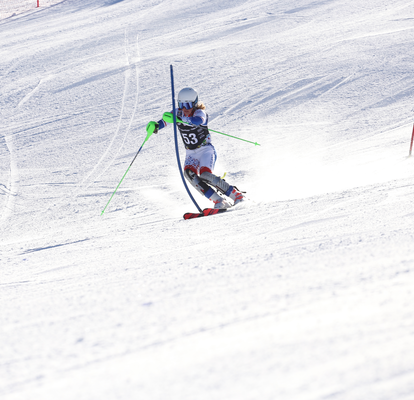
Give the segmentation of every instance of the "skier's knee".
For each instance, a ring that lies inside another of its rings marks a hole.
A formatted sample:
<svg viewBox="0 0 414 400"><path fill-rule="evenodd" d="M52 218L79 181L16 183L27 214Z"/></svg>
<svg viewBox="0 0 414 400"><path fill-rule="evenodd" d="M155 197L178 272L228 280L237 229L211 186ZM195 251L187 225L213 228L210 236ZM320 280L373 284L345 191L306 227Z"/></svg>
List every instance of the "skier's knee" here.
<svg viewBox="0 0 414 400"><path fill-rule="evenodd" d="M193 171L190 169L185 169L184 171L184 175L191 185L195 188L203 195L209 198L214 192L214 189L213 189Z"/></svg>
<svg viewBox="0 0 414 400"><path fill-rule="evenodd" d="M192 182L194 179L196 175L195 172L194 172L190 169L185 169L184 171L184 175L188 181Z"/></svg>

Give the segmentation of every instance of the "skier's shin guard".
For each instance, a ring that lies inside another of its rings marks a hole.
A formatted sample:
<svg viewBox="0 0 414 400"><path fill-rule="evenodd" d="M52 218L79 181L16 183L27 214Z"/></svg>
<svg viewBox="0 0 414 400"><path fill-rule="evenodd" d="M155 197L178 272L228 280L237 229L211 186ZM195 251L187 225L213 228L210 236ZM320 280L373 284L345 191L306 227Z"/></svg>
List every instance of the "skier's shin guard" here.
<svg viewBox="0 0 414 400"><path fill-rule="evenodd" d="M184 170L184 175L186 178L197 191L204 196L210 199L216 193L213 188L212 188L201 179L198 176L198 175L189 169Z"/></svg>
<svg viewBox="0 0 414 400"><path fill-rule="evenodd" d="M233 186L230 185L219 177L209 172L205 171L200 175L201 179L209 184L227 196L230 196L233 190Z"/></svg>

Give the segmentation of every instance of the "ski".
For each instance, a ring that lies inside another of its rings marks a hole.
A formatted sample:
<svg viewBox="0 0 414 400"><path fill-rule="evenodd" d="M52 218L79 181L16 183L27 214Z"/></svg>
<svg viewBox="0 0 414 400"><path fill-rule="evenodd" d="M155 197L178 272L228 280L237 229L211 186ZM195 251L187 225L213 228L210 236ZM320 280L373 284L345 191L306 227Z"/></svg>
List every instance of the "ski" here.
<svg viewBox="0 0 414 400"><path fill-rule="evenodd" d="M207 208L202 211L203 212L197 213L185 213L183 217L185 220L196 218L207 216L214 215L227 211L227 209L221 209Z"/></svg>

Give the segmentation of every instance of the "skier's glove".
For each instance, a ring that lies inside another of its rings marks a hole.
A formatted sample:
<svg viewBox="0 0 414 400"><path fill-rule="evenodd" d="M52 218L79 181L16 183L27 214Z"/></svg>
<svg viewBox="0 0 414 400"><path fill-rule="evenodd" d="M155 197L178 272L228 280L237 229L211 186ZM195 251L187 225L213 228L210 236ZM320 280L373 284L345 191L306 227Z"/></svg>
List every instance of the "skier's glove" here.
<svg viewBox="0 0 414 400"><path fill-rule="evenodd" d="M150 135L154 133L158 133L159 128L159 124L158 123L154 121L150 121L147 125L146 129L147 133L148 134Z"/></svg>
<svg viewBox="0 0 414 400"><path fill-rule="evenodd" d="M167 112L166 111L163 115L163 120L167 123L172 123L174 122L173 113Z"/></svg>

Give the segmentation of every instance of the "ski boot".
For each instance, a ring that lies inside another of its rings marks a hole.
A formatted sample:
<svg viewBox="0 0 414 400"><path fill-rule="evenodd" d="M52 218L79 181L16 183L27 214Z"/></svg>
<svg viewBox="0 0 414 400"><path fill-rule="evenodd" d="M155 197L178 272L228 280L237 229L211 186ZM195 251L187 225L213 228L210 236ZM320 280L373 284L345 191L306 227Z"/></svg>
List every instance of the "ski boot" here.
<svg viewBox="0 0 414 400"><path fill-rule="evenodd" d="M209 200L213 201L215 210L216 209L221 209L230 208L231 206L228 202L215 192L209 197Z"/></svg>
<svg viewBox="0 0 414 400"><path fill-rule="evenodd" d="M234 206L242 202L246 199L242 192L240 191L235 187L233 187L233 189L229 196L234 202Z"/></svg>

